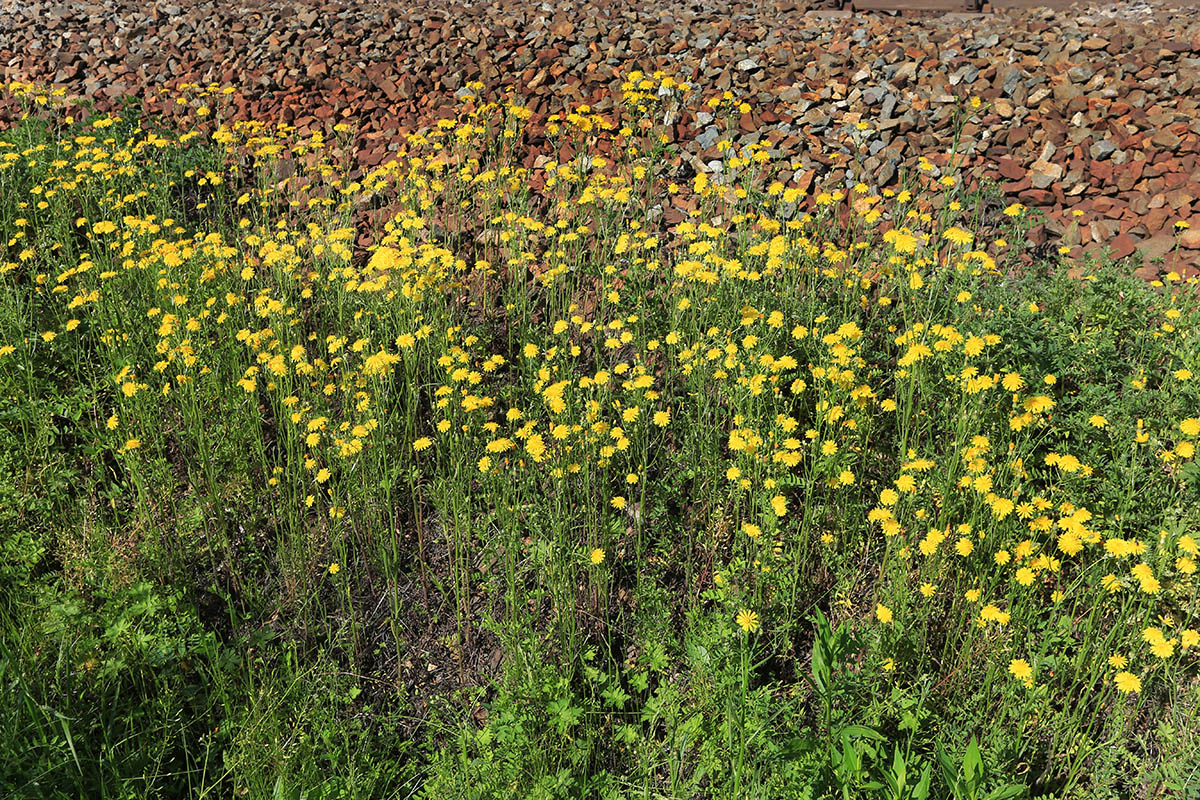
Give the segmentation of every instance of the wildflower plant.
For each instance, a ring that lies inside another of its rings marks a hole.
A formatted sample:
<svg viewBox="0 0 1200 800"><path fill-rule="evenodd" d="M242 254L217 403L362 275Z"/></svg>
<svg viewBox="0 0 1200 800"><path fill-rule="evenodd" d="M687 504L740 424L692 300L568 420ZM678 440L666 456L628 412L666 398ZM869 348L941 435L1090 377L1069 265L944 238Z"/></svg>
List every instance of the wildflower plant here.
<svg viewBox="0 0 1200 800"><path fill-rule="evenodd" d="M4 419L6 521L32 531L6 540L6 632L22 677L4 712L76 769L49 768L54 783L121 786L146 773L165 794L195 773L197 791L299 792L320 785L358 797L423 780L428 796L574 796L861 795L1014 797L992 764L1027 765L1030 790L1087 793L1101 742L1117 742L1136 761L1135 727L1154 719L1165 747L1194 720L1200 435L1195 280L1177 275L1146 285L1108 264L1076 277L1023 265L1027 210L1015 203L989 219L950 158L881 193L868 185L799 187L789 152L724 140L721 172L678 177L673 125L683 112L749 114L739 98L711 95L671 75L628 73L618 104L568 105L540 120L550 151L529 153L535 114L514 92L486 101L481 86L467 86L458 115L403 139L393 159L361 171L349 164L350 134L232 120L223 87L184 87L167 119L83 113L43 88L9 85L27 116L0 136L0 381L16 409ZM76 705L74 731L41 712L86 686L117 699L128 676L140 701L159 696L167 742L158 768L100 757L117 731ZM322 778L311 733L286 746L244 705L251 685L323 736L344 775ZM125 591L153 610L107 627ZM197 768L196 741L224 755L223 769ZM53 659L22 618L57 636ZM421 754L395 743L416 719ZM192 703L217 716L211 730L194 720ZM180 617L169 625L156 604L167 596ZM1145 779L1112 774L1111 787ZM274 768L251 755L267 746Z"/></svg>

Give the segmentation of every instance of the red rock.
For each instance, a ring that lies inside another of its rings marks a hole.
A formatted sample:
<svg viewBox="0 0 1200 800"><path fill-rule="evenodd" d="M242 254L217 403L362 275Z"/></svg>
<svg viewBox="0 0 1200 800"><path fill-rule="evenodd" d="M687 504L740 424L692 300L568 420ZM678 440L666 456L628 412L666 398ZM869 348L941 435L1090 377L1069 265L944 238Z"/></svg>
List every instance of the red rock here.
<svg viewBox="0 0 1200 800"><path fill-rule="evenodd" d="M1054 194L1050 191L1042 189L1031 188L1023 191L1018 194L1018 199L1025 204L1037 206L1044 205L1050 202L1054 199Z"/></svg>
<svg viewBox="0 0 1200 800"><path fill-rule="evenodd" d="M1126 233L1122 233L1115 237L1108 243L1112 249L1112 257L1119 260L1127 257L1135 252L1137 246L1135 241Z"/></svg>
<svg viewBox="0 0 1200 800"><path fill-rule="evenodd" d="M1000 175L1010 180L1018 180L1025 176L1025 169L1016 161L1009 158L1001 158L996 160Z"/></svg>
<svg viewBox="0 0 1200 800"><path fill-rule="evenodd" d="M1155 259L1164 257L1172 250L1176 247L1176 241L1174 236L1169 233L1158 233L1150 238L1139 243L1137 246L1138 251L1147 259Z"/></svg>
<svg viewBox="0 0 1200 800"><path fill-rule="evenodd" d="M1114 165L1108 161L1090 161L1087 168L1087 172L1093 183L1100 185L1106 185L1112 180L1114 171Z"/></svg>

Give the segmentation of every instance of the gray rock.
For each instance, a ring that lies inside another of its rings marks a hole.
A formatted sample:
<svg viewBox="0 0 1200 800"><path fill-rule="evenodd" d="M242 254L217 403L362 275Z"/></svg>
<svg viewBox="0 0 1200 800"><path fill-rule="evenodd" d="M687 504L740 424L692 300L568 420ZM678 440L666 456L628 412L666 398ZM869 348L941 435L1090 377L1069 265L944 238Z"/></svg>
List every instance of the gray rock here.
<svg viewBox="0 0 1200 800"><path fill-rule="evenodd" d="M1115 145L1108 139L1103 139L1090 146L1090 156L1095 160L1104 160L1113 154L1117 149Z"/></svg>
<svg viewBox="0 0 1200 800"><path fill-rule="evenodd" d="M877 186L883 187L889 184L894 178L896 174L895 160L889 159L882 163L875 176Z"/></svg>
<svg viewBox="0 0 1200 800"><path fill-rule="evenodd" d="M720 132L716 125L711 125L696 137L697 144L704 149L707 149L714 146L720 137Z"/></svg>
<svg viewBox="0 0 1200 800"><path fill-rule="evenodd" d="M917 62L911 61L901 63L897 66L891 76L889 76L889 81L893 83L897 86L902 87L908 83L916 79L918 66Z"/></svg>
<svg viewBox="0 0 1200 800"><path fill-rule="evenodd" d="M831 120L830 116L824 113L818 108L814 108L808 112L802 117L801 122L814 132L819 133L825 130L829 125Z"/></svg>
<svg viewBox="0 0 1200 800"><path fill-rule="evenodd" d="M874 86L863 90L862 95L863 101L868 105L872 106L880 104L887 93L885 88Z"/></svg>
<svg viewBox="0 0 1200 800"><path fill-rule="evenodd" d="M881 119L886 120L890 119L895 110L898 100L894 94L888 93L883 99L880 114Z"/></svg>
<svg viewBox="0 0 1200 800"><path fill-rule="evenodd" d="M951 85L958 85L962 83L969 84L974 83L980 72L979 68L971 64L968 64L961 67L957 70L948 78Z"/></svg>
<svg viewBox="0 0 1200 800"><path fill-rule="evenodd" d="M791 86L778 93L778 98L782 101L788 103L797 103L801 101L803 92L798 86Z"/></svg>
<svg viewBox="0 0 1200 800"><path fill-rule="evenodd" d="M1072 67L1066 72L1069 79L1076 83L1085 83L1097 72L1089 65L1085 64L1081 64Z"/></svg>
<svg viewBox="0 0 1200 800"><path fill-rule="evenodd" d="M1013 68L1007 75L1003 83L1002 88L1005 95L1011 97L1021 82L1021 74L1019 70Z"/></svg>

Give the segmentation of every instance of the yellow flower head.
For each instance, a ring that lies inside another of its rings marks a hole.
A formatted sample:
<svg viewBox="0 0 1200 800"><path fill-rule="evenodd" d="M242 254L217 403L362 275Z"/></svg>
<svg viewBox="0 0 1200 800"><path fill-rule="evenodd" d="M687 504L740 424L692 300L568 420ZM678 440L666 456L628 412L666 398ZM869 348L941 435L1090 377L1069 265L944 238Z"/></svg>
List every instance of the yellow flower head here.
<svg viewBox="0 0 1200 800"><path fill-rule="evenodd" d="M1030 664L1024 659L1014 659L1010 661L1008 670L1013 677L1023 682L1030 682L1033 677L1033 670Z"/></svg>
<svg viewBox="0 0 1200 800"><path fill-rule="evenodd" d="M744 632L748 634L756 632L760 626L759 616L753 611L746 609L740 609L735 618L735 622Z"/></svg>
<svg viewBox="0 0 1200 800"><path fill-rule="evenodd" d="M1141 687L1141 681L1137 676L1130 672L1126 671L1121 671L1114 678L1114 683L1119 691L1125 694L1140 692Z"/></svg>

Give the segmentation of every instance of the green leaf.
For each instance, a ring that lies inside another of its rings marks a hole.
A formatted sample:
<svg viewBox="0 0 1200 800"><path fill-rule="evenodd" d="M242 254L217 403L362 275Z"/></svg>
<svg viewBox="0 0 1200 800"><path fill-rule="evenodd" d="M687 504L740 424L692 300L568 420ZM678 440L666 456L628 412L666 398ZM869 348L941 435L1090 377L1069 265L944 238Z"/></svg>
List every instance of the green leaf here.
<svg viewBox="0 0 1200 800"><path fill-rule="evenodd" d="M936 759L940 770L942 774L943 781L953 794L957 795L958 779L959 772L949 755L945 751L939 743L936 750Z"/></svg>
<svg viewBox="0 0 1200 800"><path fill-rule="evenodd" d="M879 741L884 739L883 735L876 731L866 726L852 724L841 729L843 734Z"/></svg>
<svg viewBox="0 0 1200 800"><path fill-rule="evenodd" d="M975 784L982 778L983 766L982 759L977 742L976 737L972 736L963 760L963 772L965 780L969 784Z"/></svg>
<svg viewBox="0 0 1200 800"><path fill-rule="evenodd" d="M896 794L901 794L906 784L907 770L905 760L900 750L898 744L894 748L892 768L892 774L895 779L895 790Z"/></svg>
<svg viewBox="0 0 1200 800"><path fill-rule="evenodd" d="M67 717L57 711L53 711L53 713L58 720L69 748L76 767L80 775L83 774L79 759L70 729L69 721Z"/></svg>
<svg viewBox="0 0 1200 800"><path fill-rule="evenodd" d="M923 769L920 780L913 790L912 797L913 800L925 800L929 797L931 784L932 771L930 765L926 764Z"/></svg>
<svg viewBox="0 0 1200 800"><path fill-rule="evenodd" d="M833 645L833 637L828 620L818 608L814 618L816 630L812 654L811 667L812 676L818 692L821 696L827 695L831 681L832 663L834 656L832 651Z"/></svg>

